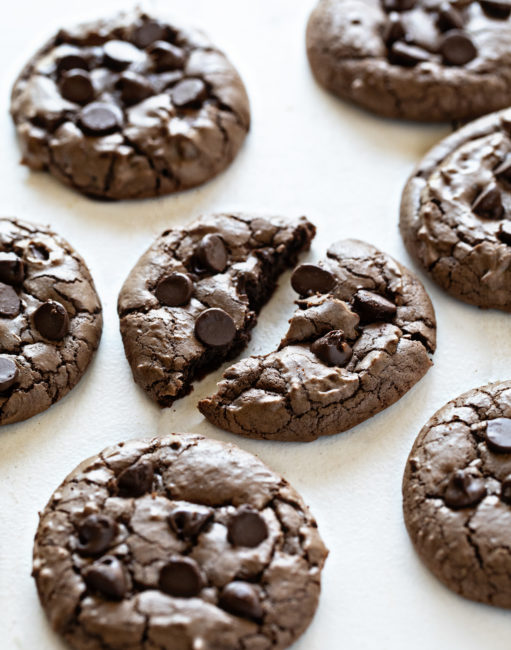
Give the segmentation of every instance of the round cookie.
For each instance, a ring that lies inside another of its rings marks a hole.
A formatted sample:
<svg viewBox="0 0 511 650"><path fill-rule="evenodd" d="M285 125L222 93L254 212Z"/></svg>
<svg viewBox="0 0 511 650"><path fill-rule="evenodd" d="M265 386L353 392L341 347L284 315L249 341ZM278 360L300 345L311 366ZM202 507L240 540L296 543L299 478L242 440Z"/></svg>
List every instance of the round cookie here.
<svg viewBox="0 0 511 650"><path fill-rule="evenodd" d="M404 189L401 204L400 230L409 253L428 270L435 281L450 294L468 303L484 308L495 308L511 312L511 167L511 110L505 110L477 120L449 136L432 148L413 172Z"/></svg>
<svg viewBox="0 0 511 650"><path fill-rule="evenodd" d="M343 240L332 245L327 252L327 258L318 265L305 264L294 270L291 280L292 287L301 295L287 333L275 352L242 360L226 370L215 394L200 401L199 410L214 424L228 431L248 437L288 441L312 441L320 436L342 432L369 418L397 401L429 370L436 343L436 319L431 301L417 277L388 255L361 241Z"/></svg>
<svg viewBox="0 0 511 650"><path fill-rule="evenodd" d="M286 648L307 628L316 610L320 589L320 573L328 552L319 537L316 523L300 497L287 481L267 468L260 460L236 447L192 434L172 434L164 437L121 443L80 464L61 484L42 513L34 547L34 574L41 602L54 629L77 650L138 650L187 648L197 650L265 650Z"/></svg>
<svg viewBox="0 0 511 650"><path fill-rule="evenodd" d="M508 106L511 102L511 38L510 5L494 0L455 0L451 2L439 0L321 0L310 16L306 36L308 58L317 81L331 92L383 116L432 122L437 121L465 120Z"/></svg>
<svg viewBox="0 0 511 650"><path fill-rule="evenodd" d="M445 405L431 418L418 435L407 462L403 482L403 503L406 526L416 550L424 563L447 587L466 598L511 609L511 381L487 385L467 392Z"/></svg>
<svg viewBox="0 0 511 650"><path fill-rule="evenodd" d="M238 354L248 342L259 311L272 294L278 277L284 269L295 264L299 253L308 249L316 228L303 217L295 220L234 214L217 214L203 217L188 226L165 231L139 260L124 283L119 296L118 305L121 332L127 357L135 380L159 405L165 407L192 390L192 382Z"/></svg>
<svg viewBox="0 0 511 650"><path fill-rule="evenodd" d="M10 218L0 218L0 424L8 424L26 419L46 409L72 389L84 374L99 343L102 329L102 314L100 301L86 263L67 242L49 228Z"/></svg>
<svg viewBox="0 0 511 650"><path fill-rule="evenodd" d="M224 55L201 33L162 22L138 11L60 31L41 48L23 69L13 88L11 100L11 110L23 152L23 163L35 170L47 170L64 183L87 195L112 199L131 199L167 194L202 184L222 171L235 157L249 129L250 113L247 95L239 75Z"/></svg>

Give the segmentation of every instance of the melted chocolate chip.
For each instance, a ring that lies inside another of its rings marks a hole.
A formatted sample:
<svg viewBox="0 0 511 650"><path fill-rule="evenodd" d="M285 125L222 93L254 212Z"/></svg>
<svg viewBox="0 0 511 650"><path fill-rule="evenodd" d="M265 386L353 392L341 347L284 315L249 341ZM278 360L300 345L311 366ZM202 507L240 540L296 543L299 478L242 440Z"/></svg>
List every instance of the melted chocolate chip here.
<svg viewBox="0 0 511 650"><path fill-rule="evenodd" d="M263 611L258 593L255 587L249 583L239 581L235 581L226 585L221 592L219 600L219 606L226 611L237 616L254 620L260 620L263 615Z"/></svg>
<svg viewBox="0 0 511 650"><path fill-rule="evenodd" d="M401 65L407 67L411 67L423 62L429 61L431 59L429 52L417 46L409 44L403 41L399 40L392 44L389 54L389 59L391 63Z"/></svg>
<svg viewBox="0 0 511 650"><path fill-rule="evenodd" d="M123 598L127 590L126 578L122 564L118 559L112 556L105 556L83 570L82 574L87 587L92 590L97 591L109 598L119 600Z"/></svg>
<svg viewBox="0 0 511 650"><path fill-rule="evenodd" d="M92 102L83 108L78 116L78 124L85 134L93 136L100 136L110 134L120 129L123 119L122 113L116 105L104 102Z"/></svg>
<svg viewBox="0 0 511 650"><path fill-rule="evenodd" d="M57 302L52 300L48 300L37 308L33 315L34 325L38 332L45 338L51 340L62 340L69 330L69 316L64 306Z"/></svg>
<svg viewBox="0 0 511 650"><path fill-rule="evenodd" d="M491 182L477 197L472 205L472 211L480 217L486 219L501 219L504 214L504 210L501 199L501 193L495 182Z"/></svg>
<svg viewBox="0 0 511 650"><path fill-rule="evenodd" d="M511 222L505 220L500 226L499 230L497 234L498 239L505 244L511 246Z"/></svg>
<svg viewBox="0 0 511 650"><path fill-rule="evenodd" d="M28 249L28 256L31 260L39 262L40 261L46 261L50 258L50 253L48 249L42 244L35 242L30 242Z"/></svg>
<svg viewBox="0 0 511 650"><path fill-rule="evenodd" d="M195 335L204 345L212 347L220 347L232 343L236 336L236 326L231 316L221 309L215 308L210 308L201 313L196 320L195 325Z"/></svg>
<svg viewBox="0 0 511 650"><path fill-rule="evenodd" d="M480 0L480 5L482 9L486 15L492 18L501 19L507 19L511 13L511 4L503 0Z"/></svg>
<svg viewBox="0 0 511 650"><path fill-rule="evenodd" d="M105 515L91 514L82 521L77 527L79 540L77 547L78 552L82 555L87 556L101 555L109 548L117 533L118 527L116 522L111 518Z"/></svg>
<svg viewBox="0 0 511 650"><path fill-rule="evenodd" d="M447 505L454 509L463 508L475 505L483 499L486 494L486 489L483 478L475 477L462 470L457 470L451 475L446 489L444 495L444 500Z"/></svg>
<svg viewBox="0 0 511 650"><path fill-rule="evenodd" d="M215 273L219 273L224 271L226 267L228 259L228 255L226 247L223 240L219 235L213 234L207 234L202 239L197 249L197 256L201 265L207 269Z"/></svg>
<svg viewBox="0 0 511 650"><path fill-rule="evenodd" d="M156 69L159 72L169 71L182 68L185 62L185 54L182 49L165 41L160 40L153 43L147 50L154 61Z"/></svg>
<svg viewBox="0 0 511 650"><path fill-rule="evenodd" d="M89 64L87 60L82 56L78 53L70 53L58 58L57 63L57 71L60 73L64 71L75 69L89 70Z"/></svg>
<svg viewBox="0 0 511 650"><path fill-rule="evenodd" d="M213 512L208 508L182 506L176 508L169 514L168 519L169 525L178 537L186 539L196 537L200 532L213 517Z"/></svg>
<svg viewBox="0 0 511 650"><path fill-rule="evenodd" d="M386 298L373 292L365 290L360 290L353 296L353 307L359 315L361 324L365 324L384 321L389 322L395 317L397 309L395 304Z"/></svg>
<svg viewBox="0 0 511 650"><path fill-rule="evenodd" d="M410 10L416 5L416 0L383 0L383 6L386 11L397 11L401 12Z"/></svg>
<svg viewBox="0 0 511 650"><path fill-rule="evenodd" d="M511 504L511 475L508 475L502 482L501 486L500 497L504 502Z"/></svg>
<svg viewBox="0 0 511 650"><path fill-rule="evenodd" d="M12 286L0 282L0 317L14 318L20 312L21 303L19 298Z"/></svg>
<svg viewBox="0 0 511 650"><path fill-rule="evenodd" d="M143 24L136 28L133 34L133 42L140 48L144 48L158 40L164 40L167 35L167 31L165 27L156 21L150 20L143 23Z"/></svg>
<svg viewBox="0 0 511 650"><path fill-rule="evenodd" d="M118 40L110 40L104 44L103 49L105 65L110 68L117 71L122 70L140 59L141 54L138 48L126 41Z"/></svg>
<svg viewBox="0 0 511 650"><path fill-rule="evenodd" d="M316 293L324 294L330 292L335 285L335 278L330 272L316 265L308 264L302 264L295 269L291 277L291 284L293 289L300 295L304 296Z"/></svg>
<svg viewBox="0 0 511 650"><path fill-rule="evenodd" d="M175 307L187 304L192 296L193 290L193 284L189 276L183 273L175 272L159 280L155 290L155 294L160 303L167 306Z"/></svg>
<svg viewBox="0 0 511 650"><path fill-rule="evenodd" d="M444 32L454 29L462 29L464 24L462 14L458 11L448 2L443 2L440 6L438 10L437 24L439 29Z"/></svg>
<svg viewBox="0 0 511 650"><path fill-rule="evenodd" d="M511 419L501 417L488 421L485 432L485 439L488 446L493 452L506 454L511 453Z"/></svg>
<svg viewBox="0 0 511 650"><path fill-rule="evenodd" d="M442 55L444 64L449 65L460 66L464 65L474 59L477 55L477 51L471 39L463 32L455 29L454 29L445 33L440 48L440 52Z"/></svg>
<svg viewBox="0 0 511 650"><path fill-rule="evenodd" d="M154 474L154 469L152 463L147 460L141 460L123 470L117 478L117 485L120 495L126 497L139 497L151 491Z"/></svg>
<svg viewBox="0 0 511 650"><path fill-rule="evenodd" d="M159 580L159 588L164 592L175 597L191 598L199 594L203 586L203 581L197 563L189 557L181 557L170 560L161 570Z"/></svg>
<svg viewBox="0 0 511 650"><path fill-rule="evenodd" d="M116 85L121 90L121 98L124 103L129 106L137 104L153 94L153 90L151 84L142 76L129 70L122 73Z"/></svg>
<svg viewBox="0 0 511 650"><path fill-rule="evenodd" d="M335 330L330 332L316 341L311 346L311 351L324 363L329 366L343 366L352 358L352 349L345 340L341 330Z"/></svg>
<svg viewBox="0 0 511 650"><path fill-rule="evenodd" d="M87 71L78 69L73 69L63 73L59 86L62 96L69 101L80 104L86 104L92 101L94 97L94 90L90 76Z"/></svg>
<svg viewBox="0 0 511 650"><path fill-rule="evenodd" d="M500 179L503 179L511 183L511 155L508 154L504 160L494 169L494 175Z"/></svg>
<svg viewBox="0 0 511 650"><path fill-rule="evenodd" d="M248 506L242 506L236 513L231 516L227 528L227 537L229 542L233 545L253 548L257 546L268 537L268 529L265 521L257 511Z"/></svg>
<svg viewBox="0 0 511 650"><path fill-rule="evenodd" d="M389 47L395 42L405 38L405 29L400 16L396 11L389 14L387 22L384 27L382 36L385 43Z"/></svg>
<svg viewBox="0 0 511 650"><path fill-rule="evenodd" d="M25 273L24 264L23 260L14 253L12 252L0 252L0 282L10 285L18 285L23 282Z"/></svg>
<svg viewBox="0 0 511 650"><path fill-rule="evenodd" d="M203 102L207 95L207 91L206 86L202 80L198 79L185 79L172 88L171 93L171 98L174 105L181 108L199 108L201 103Z"/></svg>
<svg viewBox="0 0 511 650"><path fill-rule="evenodd" d="M14 385L17 379L18 375L18 368L15 362L10 358L1 356L0 359L0 392L5 392Z"/></svg>

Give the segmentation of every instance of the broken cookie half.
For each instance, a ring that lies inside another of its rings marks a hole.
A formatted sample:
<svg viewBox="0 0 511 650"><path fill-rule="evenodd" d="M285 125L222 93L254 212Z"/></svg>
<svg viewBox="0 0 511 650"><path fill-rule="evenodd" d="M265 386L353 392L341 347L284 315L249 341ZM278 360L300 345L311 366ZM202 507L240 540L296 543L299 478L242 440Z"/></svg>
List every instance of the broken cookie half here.
<svg viewBox="0 0 511 650"><path fill-rule="evenodd" d="M416 276L388 255L368 244L357 240L344 240L330 246L325 260L318 265L303 264L294 271L291 281L293 288L300 294L297 310L291 319L289 329L277 350L269 354L247 358L232 366L225 372L216 394L200 401L199 410L214 424L228 431L249 437L288 441L310 441L322 436L347 430L396 402L428 371L436 344L436 322L433 306L423 286Z"/></svg>

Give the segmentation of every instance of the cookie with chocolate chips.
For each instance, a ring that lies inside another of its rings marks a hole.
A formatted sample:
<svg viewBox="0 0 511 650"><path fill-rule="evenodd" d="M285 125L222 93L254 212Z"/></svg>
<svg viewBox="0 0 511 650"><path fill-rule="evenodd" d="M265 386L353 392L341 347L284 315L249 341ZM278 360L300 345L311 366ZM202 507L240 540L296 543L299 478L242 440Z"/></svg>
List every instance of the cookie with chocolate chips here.
<svg viewBox="0 0 511 650"><path fill-rule="evenodd" d="M314 226L303 217L296 220L235 214L219 214L204 217L184 228L165 231L141 258L129 275L119 295L118 308L122 338L135 381L164 408L192 390L192 382L238 354L246 345L260 309L272 294L278 277L283 270L295 264L299 253L308 249L315 232Z"/></svg>
<svg viewBox="0 0 511 650"><path fill-rule="evenodd" d="M269 354L245 359L227 369L215 395L200 401L199 410L214 424L228 431L249 437L289 441L310 441L324 435L345 431L391 405L406 393L429 370L436 343L436 322L432 304L420 281L398 262L370 245L356 240L344 240L332 245L325 260L317 265L305 264L294 270L291 285L300 295L298 306L278 350Z"/></svg>
<svg viewBox="0 0 511 650"><path fill-rule="evenodd" d="M383 116L432 122L470 119L507 106L511 103L511 6L508 2L463 0L321 0L310 16L307 31L307 52L312 70L318 82L329 91Z"/></svg>
<svg viewBox="0 0 511 650"><path fill-rule="evenodd" d="M57 489L41 515L34 547L34 574L42 606L55 630L76 650L148 650L154 648L188 648L196 650L285 649L307 629L317 607L322 569L327 553L313 519L297 491L255 457L237 447L190 434L174 434L160 438L131 441L107 449L78 466Z"/></svg>
<svg viewBox="0 0 511 650"><path fill-rule="evenodd" d="M511 110L504 110L482 118L462 128L433 147L411 175L403 191L401 206L400 230L408 251L431 275L434 280L448 293L459 299L482 308L497 308L511 313Z"/></svg>
<svg viewBox="0 0 511 650"><path fill-rule="evenodd" d="M68 243L49 228L10 218L0 218L0 425L21 421L45 410L72 389L84 374L99 343L102 329L102 316L101 305L88 269L84 261Z"/></svg>
<svg viewBox="0 0 511 650"><path fill-rule="evenodd" d="M405 522L412 541L422 561L448 588L467 598L500 607L511 608L511 381L487 385L467 392L446 404L426 423L415 441L406 466L403 482L403 502Z"/></svg>
<svg viewBox="0 0 511 650"><path fill-rule="evenodd" d="M250 113L246 91L238 73L224 55L202 33L177 26L137 11L59 31L41 48L23 69L12 90L11 109L23 154L22 162L33 170L47 170L64 183L89 196L112 199L131 199L168 194L204 183L225 169L235 157L249 129Z"/></svg>

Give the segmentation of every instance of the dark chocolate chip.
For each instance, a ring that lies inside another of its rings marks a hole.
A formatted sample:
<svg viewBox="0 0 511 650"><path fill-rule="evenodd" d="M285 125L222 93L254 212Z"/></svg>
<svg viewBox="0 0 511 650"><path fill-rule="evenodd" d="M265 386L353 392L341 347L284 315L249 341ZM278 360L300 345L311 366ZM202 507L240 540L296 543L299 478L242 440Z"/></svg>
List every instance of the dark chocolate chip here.
<svg viewBox="0 0 511 650"><path fill-rule="evenodd" d="M393 43L390 49L389 56L391 63L408 67L414 66L422 62L430 61L431 57L429 52L417 46L412 45L400 40Z"/></svg>
<svg viewBox="0 0 511 650"><path fill-rule="evenodd" d="M84 569L82 573L85 583L89 589L96 591L109 598L119 600L123 598L127 590L126 578L122 564L118 559L112 556L105 556Z"/></svg>
<svg viewBox="0 0 511 650"><path fill-rule="evenodd" d="M511 453L511 419L501 417L488 421L485 432L485 439L488 446L493 452L506 454Z"/></svg>
<svg viewBox="0 0 511 650"><path fill-rule="evenodd" d="M383 6L385 10L389 12L392 11L401 11L399 12L411 10L416 4L416 0L383 0Z"/></svg>
<svg viewBox="0 0 511 650"><path fill-rule="evenodd" d="M121 99L125 104L130 106L139 103L153 94L153 89L149 81L142 76L132 71L127 71L122 73L116 85L121 90Z"/></svg>
<svg viewBox="0 0 511 650"><path fill-rule="evenodd" d="M492 18L501 19L507 19L511 13L511 4L503 0L480 0L480 4L483 11L486 15Z"/></svg>
<svg viewBox="0 0 511 650"><path fill-rule="evenodd" d="M62 340L69 330L69 316L64 306L57 302L52 300L48 300L37 308L33 316L34 323L35 327L42 336L50 340Z"/></svg>
<svg viewBox="0 0 511 650"><path fill-rule="evenodd" d="M242 506L237 512L230 517L227 527L227 537L229 542L233 545L253 548L257 546L268 537L268 529L265 521L257 511L248 506Z"/></svg>
<svg viewBox="0 0 511 650"><path fill-rule="evenodd" d="M78 69L89 70L89 64L86 58L77 53L75 54L68 54L58 58L57 63L57 70L59 73L73 69Z"/></svg>
<svg viewBox="0 0 511 650"><path fill-rule="evenodd" d="M511 221L504 221L500 226L499 230L497 234L498 239L505 244L511 246Z"/></svg>
<svg viewBox="0 0 511 650"><path fill-rule="evenodd" d="M352 349L345 340L341 330L335 330L330 332L316 341L311 346L311 351L324 363L329 366L343 366L352 358Z"/></svg>
<svg viewBox="0 0 511 650"><path fill-rule="evenodd" d="M13 386L17 379L18 375L18 369L16 363L11 358L0 356L0 392L4 392Z"/></svg>
<svg viewBox="0 0 511 650"><path fill-rule="evenodd" d="M504 160L494 169L494 175L499 178L511 182L511 155L508 154Z"/></svg>
<svg viewBox="0 0 511 650"><path fill-rule="evenodd" d="M117 478L117 486L121 495L127 497L139 497L151 491L154 474L154 469L152 463L147 460L140 460L122 471Z"/></svg>
<svg viewBox="0 0 511 650"><path fill-rule="evenodd" d="M390 47L394 42L405 38L405 29L400 16L396 11L389 14L386 24L384 25L382 37L386 45Z"/></svg>
<svg viewBox="0 0 511 650"><path fill-rule="evenodd" d="M193 559L186 557L181 557L170 560L161 570L159 580L159 588L164 592L175 597L191 598L199 594L203 586L203 581L197 564Z"/></svg>
<svg viewBox="0 0 511 650"><path fill-rule="evenodd" d="M105 43L103 47L104 59L106 66L117 71L124 69L141 58L141 53L139 49L129 42L120 40L110 40Z"/></svg>
<svg viewBox="0 0 511 650"><path fill-rule="evenodd" d="M14 318L19 313L21 304L18 296L12 286L0 282L0 317Z"/></svg>
<svg viewBox="0 0 511 650"><path fill-rule="evenodd" d="M396 314L397 309L395 304L386 298L373 292L361 289L353 296L353 307L359 315L361 324L365 324L375 322L387 322L392 320Z"/></svg>
<svg viewBox="0 0 511 650"><path fill-rule="evenodd" d="M456 470L450 477L447 487L444 494L444 500L447 505L454 509L467 507L475 505L483 499L486 494L486 489L483 478L475 477L462 470Z"/></svg>
<svg viewBox="0 0 511 650"><path fill-rule="evenodd" d="M237 616L254 620L260 620L263 615L263 611L258 593L253 584L239 581L235 581L226 585L221 592L219 600L219 606L226 611Z"/></svg>
<svg viewBox="0 0 511 650"><path fill-rule="evenodd" d="M133 42L140 48L144 48L158 40L164 40L167 35L167 31L165 27L156 21L151 20L145 22L134 30L133 37Z"/></svg>
<svg viewBox="0 0 511 650"><path fill-rule="evenodd" d="M153 60L157 71L161 72L178 69L183 67L185 62L185 54L182 49L165 41L156 41L148 48L148 52Z"/></svg>
<svg viewBox="0 0 511 650"><path fill-rule="evenodd" d="M300 295L304 296L316 293L325 294L332 290L335 284L335 278L330 272L318 266L310 264L302 264L295 269L291 277L291 284L293 289Z"/></svg>
<svg viewBox="0 0 511 650"><path fill-rule="evenodd" d="M462 29L464 24L462 14L457 10L448 2L443 2L440 6L438 10L437 25L440 30L444 32L454 29Z"/></svg>
<svg viewBox="0 0 511 650"><path fill-rule="evenodd" d="M12 252L0 252L0 282L11 285L18 285L23 282L25 273L24 264L23 260L14 253Z"/></svg>
<svg viewBox="0 0 511 650"><path fill-rule="evenodd" d="M504 214L504 210L501 199L501 193L496 183L491 182L477 197L472 205L472 211L480 217L486 219L501 219Z"/></svg>
<svg viewBox="0 0 511 650"><path fill-rule="evenodd" d="M202 266L215 273L219 273L224 271L228 260L228 255L226 247L223 240L219 235L213 234L207 234L202 239L197 249L197 256Z"/></svg>
<svg viewBox="0 0 511 650"><path fill-rule="evenodd" d="M213 517L213 513L209 508L191 507L183 506L175 508L169 515L168 520L169 524L173 531L181 538L189 539L197 536L200 532Z"/></svg>
<svg viewBox="0 0 511 650"><path fill-rule="evenodd" d="M28 253L30 258L37 261L46 261L50 258L50 253L48 249L42 244L34 242L30 242L28 249Z"/></svg>
<svg viewBox="0 0 511 650"><path fill-rule="evenodd" d="M104 102L92 102L83 108L78 117L78 123L83 132L92 136L98 136L110 134L120 129L123 119L122 113L116 105Z"/></svg>
<svg viewBox="0 0 511 650"><path fill-rule="evenodd" d="M87 71L78 69L73 69L63 73L59 86L62 96L69 101L80 104L86 104L92 101L94 97L94 90L90 76Z"/></svg>
<svg viewBox="0 0 511 650"><path fill-rule="evenodd" d="M464 65L474 59L477 55L477 51L471 39L463 32L455 29L454 29L445 33L440 46L440 52L442 55L444 64L458 66Z"/></svg>
<svg viewBox="0 0 511 650"><path fill-rule="evenodd" d="M167 306L175 307L187 304L192 296L193 290L193 284L189 276L183 273L175 272L159 280L155 290L155 294L160 303Z"/></svg>
<svg viewBox="0 0 511 650"><path fill-rule="evenodd" d="M118 527L116 522L111 518L105 515L91 514L84 519L77 527L79 542L77 546L77 551L82 555L87 556L102 555L110 546L117 533Z"/></svg>
<svg viewBox="0 0 511 650"><path fill-rule="evenodd" d="M201 103L203 102L207 95L207 91L206 86L202 80L194 78L195 79L184 79L171 89L171 98L174 105L183 108L199 108Z"/></svg>
<svg viewBox="0 0 511 650"><path fill-rule="evenodd" d="M230 344L235 339L236 333L236 327L232 317L223 310L218 308L210 308L201 313L196 320L195 325L195 335L204 345L212 347L219 347Z"/></svg>
<svg viewBox="0 0 511 650"><path fill-rule="evenodd" d="M507 503L511 504L511 475L508 475L502 482L501 487L500 498Z"/></svg>

